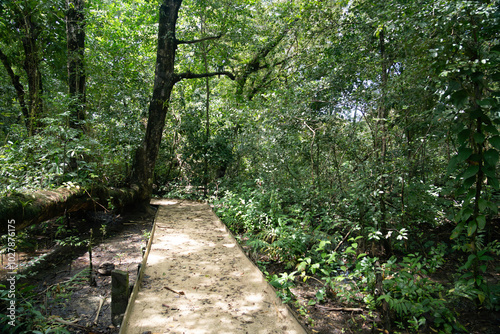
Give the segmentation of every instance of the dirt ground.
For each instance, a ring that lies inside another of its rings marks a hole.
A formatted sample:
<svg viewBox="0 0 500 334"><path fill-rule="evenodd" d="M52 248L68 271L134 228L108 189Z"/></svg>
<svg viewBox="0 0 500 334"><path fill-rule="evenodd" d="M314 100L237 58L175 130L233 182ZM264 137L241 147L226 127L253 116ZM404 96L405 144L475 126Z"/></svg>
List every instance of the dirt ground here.
<svg viewBox="0 0 500 334"><path fill-rule="evenodd" d="M89 269L89 252L83 252L69 259L65 259L56 265L40 270L36 275L25 280L26 284L36 285L35 294L39 302L35 307L56 326L63 326L72 333L78 334L83 333L118 333L118 329L112 325L110 305L111 299L111 276L96 273L102 263L113 263L115 268L129 273L130 281L133 285L137 277L138 267L142 260L142 250L145 248L155 215L124 214L118 218L112 231L105 236L96 236L94 241L95 245L92 249L92 260L96 286L90 286L88 277Z"/></svg>
<svg viewBox="0 0 500 334"><path fill-rule="evenodd" d="M289 309L280 301L257 267L247 258L234 239L207 204L187 201L158 201L153 204L161 204L156 219L156 228L141 287L135 300L130 303L127 313L129 317L121 331L125 334L158 333L206 333L221 334L226 333L279 334L306 333Z"/></svg>

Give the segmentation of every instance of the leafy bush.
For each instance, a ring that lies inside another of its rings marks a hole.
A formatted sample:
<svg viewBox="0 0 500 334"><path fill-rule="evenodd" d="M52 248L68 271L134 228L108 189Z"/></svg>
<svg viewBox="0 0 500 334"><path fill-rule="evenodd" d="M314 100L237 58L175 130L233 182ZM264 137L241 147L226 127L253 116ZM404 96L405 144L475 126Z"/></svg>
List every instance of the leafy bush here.
<svg viewBox="0 0 500 334"><path fill-rule="evenodd" d="M70 334L70 332L58 325L52 324L42 313L37 306L36 295L33 291L35 287L31 285L22 284L18 284L18 289L16 292L16 318L13 326L8 323L12 321L7 316L6 309L10 302L9 290L7 290L5 285L0 285L1 290L0 291L1 310L0 317L0 329L2 333L29 334L47 334L51 333L58 334ZM16 275L16 282L23 277L20 275Z"/></svg>
<svg viewBox="0 0 500 334"><path fill-rule="evenodd" d="M412 329L416 331L426 325L433 327L439 328L446 333L451 333L454 325L456 325L456 319L455 315L451 309L449 303L444 297L448 292L441 284L432 281L426 276L430 267L425 259L421 256L417 254L410 254L399 261L394 257L382 265L383 281L383 292L377 297L376 301L379 306L384 300L397 318L407 322Z"/></svg>

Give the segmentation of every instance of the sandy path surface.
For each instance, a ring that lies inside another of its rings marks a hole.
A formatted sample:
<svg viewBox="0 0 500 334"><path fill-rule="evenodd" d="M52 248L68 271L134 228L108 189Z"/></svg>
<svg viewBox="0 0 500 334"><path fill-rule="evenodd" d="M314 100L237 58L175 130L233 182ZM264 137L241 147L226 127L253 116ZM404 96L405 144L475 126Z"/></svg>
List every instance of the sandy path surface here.
<svg viewBox="0 0 500 334"><path fill-rule="evenodd" d="M163 201L153 203L160 205L155 223L156 227L142 282L137 295L128 308L128 319L124 323L121 333L133 334L152 333L202 334L207 333L246 333L253 334L276 333L307 333L287 308L281 302L256 266L247 258L234 239L207 204L185 201Z"/></svg>

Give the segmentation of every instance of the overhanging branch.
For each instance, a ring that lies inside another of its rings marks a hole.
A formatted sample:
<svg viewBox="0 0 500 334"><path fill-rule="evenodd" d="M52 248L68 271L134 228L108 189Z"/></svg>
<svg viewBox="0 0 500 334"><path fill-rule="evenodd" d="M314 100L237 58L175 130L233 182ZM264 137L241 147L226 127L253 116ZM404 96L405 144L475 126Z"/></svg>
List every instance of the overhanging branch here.
<svg viewBox="0 0 500 334"><path fill-rule="evenodd" d="M235 80L236 78L234 74L230 72L226 71L218 71L220 72L201 73L183 72L185 73L176 74L176 81L179 81L185 79L193 79L210 77L223 75L226 76L232 80Z"/></svg>
<svg viewBox="0 0 500 334"><path fill-rule="evenodd" d="M222 35L217 35L219 36L211 36L195 40L187 40L189 41L181 40L177 40L176 43L179 44L194 44L209 40L215 40L221 38Z"/></svg>
<svg viewBox="0 0 500 334"><path fill-rule="evenodd" d="M257 72L262 69L268 68L270 65L263 63L266 58L281 42L286 36L289 32L291 28L291 24L286 26L282 32L267 44L263 46L245 66L241 74L239 74L237 80L240 94L241 94L249 76L253 73ZM296 19L293 23L297 21Z"/></svg>

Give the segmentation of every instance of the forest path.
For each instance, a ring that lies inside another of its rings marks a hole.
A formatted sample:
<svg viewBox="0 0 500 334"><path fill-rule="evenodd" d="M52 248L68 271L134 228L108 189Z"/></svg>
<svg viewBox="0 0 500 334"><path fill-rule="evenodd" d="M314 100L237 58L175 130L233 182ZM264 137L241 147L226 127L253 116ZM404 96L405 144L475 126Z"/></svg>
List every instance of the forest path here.
<svg viewBox="0 0 500 334"><path fill-rule="evenodd" d="M131 298L120 333L126 334L159 333L191 333L198 334L249 333L253 334L276 333L307 333L294 316L276 295L274 290L265 280L261 272L245 255L233 237L207 204L188 201L158 200L151 203L159 206L155 222L154 233L142 281L136 295Z"/></svg>

